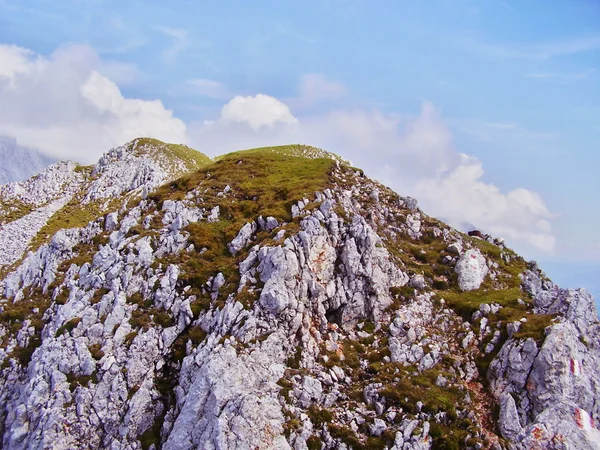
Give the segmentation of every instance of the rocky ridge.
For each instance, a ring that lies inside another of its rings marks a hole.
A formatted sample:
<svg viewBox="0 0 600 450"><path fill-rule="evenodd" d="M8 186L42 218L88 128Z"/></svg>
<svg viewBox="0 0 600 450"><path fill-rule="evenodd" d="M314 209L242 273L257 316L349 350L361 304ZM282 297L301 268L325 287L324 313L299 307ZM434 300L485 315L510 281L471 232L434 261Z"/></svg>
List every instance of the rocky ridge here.
<svg viewBox="0 0 600 450"><path fill-rule="evenodd" d="M0 285L1 313L0 429L4 448L239 448L308 449L361 448L415 449L450 448L598 448L599 328L593 299L585 290L562 290L545 277L534 263L527 263L498 240L469 237L422 213L413 199L398 196L337 157L312 147L294 146L237 152L189 167L184 157L175 162L164 144L138 141L110 152L95 166L84 171L67 162L23 184L0 187L0 198L17 198L24 204L22 217L2 225L1 230L62 198L63 204L31 237L52 236L7 268ZM55 219L76 198L97 215L81 225ZM152 161L168 155L170 171ZM69 201L55 192L73 185ZM45 232L52 221L64 227Z"/></svg>

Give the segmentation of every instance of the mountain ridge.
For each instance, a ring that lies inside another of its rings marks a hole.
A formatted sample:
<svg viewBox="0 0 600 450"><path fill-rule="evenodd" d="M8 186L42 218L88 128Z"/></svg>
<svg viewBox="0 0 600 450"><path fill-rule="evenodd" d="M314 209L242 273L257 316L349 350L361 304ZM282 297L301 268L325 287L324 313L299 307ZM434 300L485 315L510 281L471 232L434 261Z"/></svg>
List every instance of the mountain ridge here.
<svg viewBox="0 0 600 450"><path fill-rule="evenodd" d="M139 139L109 152L97 169L70 167L61 172L72 178L74 205L104 201L91 220L56 221L31 251L0 275L2 362L0 377L1 429L5 448L43 447L66 448L382 448L560 448L560 440L591 449L600 441L594 422L598 420L599 326L592 297L583 290L563 290L548 280L533 261L528 263L498 240L467 236L422 213L414 199L400 196L329 152L300 145L235 152L210 160L197 160L195 170L179 173L180 164L151 165L136 152L140 146L164 145ZM167 148L185 165L185 148ZM14 186L8 185L11 198L28 199Z"/></svg>

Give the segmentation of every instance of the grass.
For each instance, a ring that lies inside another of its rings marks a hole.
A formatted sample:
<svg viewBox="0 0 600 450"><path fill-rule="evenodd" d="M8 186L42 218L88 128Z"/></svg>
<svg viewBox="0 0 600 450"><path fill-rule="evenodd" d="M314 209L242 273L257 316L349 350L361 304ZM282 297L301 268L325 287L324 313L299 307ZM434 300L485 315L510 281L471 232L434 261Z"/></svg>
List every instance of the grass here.
<svg viewBox="0 0 600 450"><path fill-rule="evenodd" d="M496 303L506 308L521 309L517 300L524 295L519 288L514 288L502 290L494 290L484 283L479 289L471 291L462 292L457 289L447 290L438 294L446 301L446 304L466 320L470 320L473 313L478 310L481 304L485 303L489 304Z"/></svg>
<svg viewBox="0 0 600 450"><path fill-rule="evenodd" d="M276 146L256 148L238 151L216 157L215 160L219 160L234 155L242 155L246 153L258 152L265 153L274 153L279 155L297 157L305 159L309 159L328 158L336 160L342 163L348 163L343 158L335 154L316 147L298 144L293 144L291 145Z"/></svg>
<svg viewBox="0 0 600 450"><path fill-rule="evenodd" d="M74 197L74 198L62 208L51 216L47 222L32 240L29 246L29 251L35 251L42 245L48 242L59 230L66 229L84 227L90 222L95 220L110 211L117 209L122 199L120 198L98 200L82 205L81 202L83 192Z"/></svg>
<svg viewBox="0 0 600 450"><path fill-rule="evenodd" d="M275 217L280 223L287 222L286 229L296 230L298 226L291 216L291 207L294 202L328 187L331 181L331 173L335 162L329 157L312 159L291 155L286 146L235 152L221 157L213 163L163 186L149 197L156 202L159 210L165 200L182 200L189 191L196 189L200 190L197 206L207 210L219 205L220 221L210 223L205 221L190 224L184 231L189 233L188 240L197 251L193 253L184 253L166 258L164 263L177 263L182 270L180 277L183 283L190 285L198 300L192 306L196 314L213 304L221 306L228 295L237 291L239 280L238 264L247 254L246 248L233 257L227 246L237 234L242 226L261 215ZM226 283L220 290L216 302L211 300L205 288L205 282L219 272L223 273ZM246 291L242 298L245 307L251 308L258 297L256 293ZM279 229L271 233L261 232L256 236L257 242L269 242ZM228 184L232 190L225 196L219 195ZM202 254L199 249L206 249Z"/></svg>
<svg viewBox="0 0 600 450"><path fill-rule="evenodd" d="M167 163L166 169L172 174L179 177L185 173L193 171L212 163L212 159L200 152L185 145L167 143L151 138L139 138L132 141L129 145L131 145L134 153L137 156L148 155L156 159L161 163ZM156 158L163 155L166 159L161 158Z"/></svg>
<svg viewBox="0 0 600 450"><path fill-rule="evenodd" d="M435 414L439 412L454 412L457 405L464 394L456 388L448 387L443 388L435 385L435 380L440 373L439 369L431 369L418 374L408 372L404 368L405 376L396 382L392 382L388 381L379 393L384 396L392 404L402 407L405 410L414 414L418 413L416 407L416 403L420 400L423 404L422 410L428 413Z"/></svg>
<svg viewBox="0 0 600 450"><path fill-rule="evenodd" d="M30 213L33 209L32 206L23 202L17 198L12 198L9 200L4 200L0 197L0 226L4 225L19 219Z"/></svg>
<svg viewBox="0 0 600 450"><path fill-rule="evenodd" d="M177 338L173 344L172 351L172 357L174 361L181 362L187 356L186 349L188 341L190 341L194 349L196 347L206 339L206 332L199 326L192 326L183 331Z"/></svg>
<svg viewBox="0 0 600 450"><path fill-rule="evenodd" d="M3 364L8 365L10 358L15 358L24 368L28 364L35 349L41 345L41 332L44 326L43 315L52 302L49 295L43 294L40 288L32 288L30 287L25 289L23 299L15 303L8 302L3 305L4 310L0 314L0 323L6 326L8 332L2 338L1 345L6 346L10 337L16 335L22 327L25 320L30 320L31 324L34 328L34 335L30 337L27 347L17 347L8 355Z"/></svg>
<svg viewBox="0 0 600 450"><path fill-rule="evenodd" d="M97 372L93 372L92 374L88 375L82 375L78 376L72 373L67 374L67 380L70 384L70 389L73 393L78 386L87 387L90 382L96 384L98 380L97 379Z"/></svg>
<svg viewBox="0 0 600 450"><path fill-rule="evenodd" d="M307 411L308 418L309 417L314 425L319 428L323 424L332 422L334 418L333 414L327 409L321 408L315 405L311 405Z"/></svg>
<svg viewBox="0 0 600 450"><path fill-rule="evenodd" d="M156 448L160 448L160 432L162 427L162 423L164 419L160 420L157 419L150 428L149 428L143 433L139 437L142 449L145 450L149 449L153 444Z"/></svg>
<svg viewBox="0 0 600 450"><path fill-rule="evenodd" d="M57 330L55 336L58 337L62 335L62 334L69 333L74 330L81 321L82 319L78 317L76 318L72 318Z"/></svg>

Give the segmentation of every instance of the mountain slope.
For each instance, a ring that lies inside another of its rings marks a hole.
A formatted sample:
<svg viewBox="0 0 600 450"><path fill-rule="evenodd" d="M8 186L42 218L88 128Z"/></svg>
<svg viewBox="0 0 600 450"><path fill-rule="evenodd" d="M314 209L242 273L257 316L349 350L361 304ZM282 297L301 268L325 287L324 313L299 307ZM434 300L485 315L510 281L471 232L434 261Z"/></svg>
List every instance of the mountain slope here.
<svg viewBox="0 0 600 450"><path fill-rule="evenodd" d="M2 163L0 166L0 184L24 180L51 164L56 161L32 149L29 149L18 146L15 139L6 137L0 136L0 160Z"/></svg>
<svg viewBox="0 0 600 450"><path fill-rule="evenodd" d="M0 274L3 268L18 261L27 249L35 249L60 229L82 226L106 212L114 205L139 194L144 194L165 182L206 165L210 162L210 158L192 149L180 145L166 144L154 139L141 138L112 150L103 156L96 165L85 167L72 162L61 162L48 167L29 180L0 186Z"/></svg>
<svg viewBox="0 0 600 450"><path fill-rule="evenodd" d="M593 299L584 291L560 290L532 263L527 263L498 240L467 236L422 213L413 199L400 197L332 154L302 145L244 151L194 163L200 168L156 188L161 178L136 152L140 144L136 142L108 153L93 169L65 170L76 189L68 202L81 203L95 219L86 224L69 220L71 209L43 233L53 236L11 267L0 284L2 340L0 394L3 448L371 448L416 449L439 448L561 448L563 441L576 448L597 448L600 434L595 427L599 414L599 329Z"/></svg>

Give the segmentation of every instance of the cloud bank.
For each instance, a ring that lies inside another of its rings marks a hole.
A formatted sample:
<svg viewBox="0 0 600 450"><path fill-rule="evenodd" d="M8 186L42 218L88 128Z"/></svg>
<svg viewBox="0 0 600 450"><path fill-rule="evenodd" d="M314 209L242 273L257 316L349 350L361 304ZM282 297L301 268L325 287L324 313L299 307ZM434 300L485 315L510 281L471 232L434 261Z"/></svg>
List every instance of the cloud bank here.
<svg viewBox="0 0 600 450"><path fill-rule="evenodd" d="M0 45L0 134L17 138L20 144L38 149L52 157L74 159L86 163L92 162L110 148L140 136L150 136L177 143L187 141L186 124L176 117L158 100L151 101L125 98L114 81L107 76L131 75L131 69L115 63L102 61L89 46L71 46L59 49L47 58L17 46Z"/></svg>

